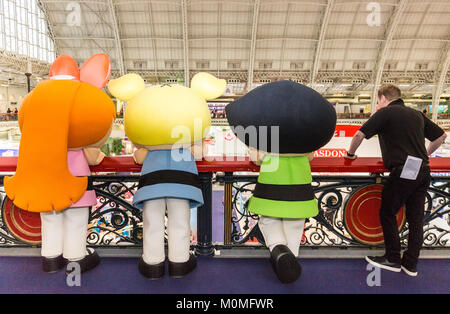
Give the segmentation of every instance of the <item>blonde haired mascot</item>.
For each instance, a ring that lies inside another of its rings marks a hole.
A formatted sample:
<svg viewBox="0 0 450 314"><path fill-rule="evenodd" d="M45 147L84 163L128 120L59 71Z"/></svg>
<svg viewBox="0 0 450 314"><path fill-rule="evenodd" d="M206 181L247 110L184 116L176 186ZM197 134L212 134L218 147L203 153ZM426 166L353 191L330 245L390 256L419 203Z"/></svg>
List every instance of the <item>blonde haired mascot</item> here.
<svg viewBox="0 0 450 314"><path fill-rule="evenodd" d="M77 63L70 56L62 55L55 60L50 69L49 79L40 83L25 97L19 112L19 127L22 132L16 174L12 177L5 177L4 185L6 193L16 206L28 211L41 212L43 270L47 272L55 272L64 267L68 261L78 261L82 272L91 269L99 264L99 257L93 249L86 250L86 242L89 213L89 207L96 204L96 196L94 190L89 186L87 178L90 174L89 165L99 164L104 156L98 148L108 139L115 116L114 104L109 96L101 90L109 79L110 71L110 60L106 54L97 54L88 59L79 70Z"/></svg>
<svg viewBox="0 0 450 314"><path fill-rule="evenodd" d="M166 207L168 216L168 244L169 276L174 277L182 277L196 268L196 258L190 251L190 209L203 205L203 197L198 177L198 172L193 153L202 151L202 142L208 131L211 123L209 109L205 100L217 98L225 91L226 82L206 73L199 73L193 77L190 88L182 86L165 84L146 88L142 78L135 74L128 74L109 83L108 88L112 95L128 102L125 112L124 121L126 134L137 148L134 155L135 161L143 165L138 189L134 196L133 205L143 210L143 254L139 262L139 270L143 276L152 279L161 278L165 272L165 255L164 236Z"/></svg>

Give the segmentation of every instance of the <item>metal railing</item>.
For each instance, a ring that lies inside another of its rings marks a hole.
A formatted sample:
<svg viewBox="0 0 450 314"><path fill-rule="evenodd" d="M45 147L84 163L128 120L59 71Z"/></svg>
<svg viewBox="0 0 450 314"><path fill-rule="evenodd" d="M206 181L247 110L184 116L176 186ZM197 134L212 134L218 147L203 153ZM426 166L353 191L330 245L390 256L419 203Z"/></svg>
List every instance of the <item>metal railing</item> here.
<svg viewBox="0 0 450 314"><path fill-rule="evenodd" d="M376 214L366 213L362 218L356 216L355 212L364 211L371 199L379 199L381 194L379 188L385 177L386 170L380 158L359 158L353 161L349 161L342 158L316 158L310 163L313 174L313 187L319 208L319 215L307 220L302 238L302 245L314 248L332 247L347 248L369 248L383 246L379 228L371 225ZM204 201L204 205L197 209L197 236L194 246L198 255L212 255L215 249L230 249L246 247L263 248L264 241L258 226L258 216L248 213L247 204L257 178L258 167L246 158L218 161L201 161L197 162ZM142 245L142 212L130 204L137 187L141 166L136 164L132 157L106 157L100 165L91 167L93 185L98 198L98 206L91 208L88 244L97 247L138 247ZM433 176L426 198L424 229L424 246L431 248L450 248L450 162L450 158L431 158L430 165ZM31 244L22 238L6 223L7 205L3 192L2 219L0 223L0 247L9 247L16 246L25 247L38 246L38 243ZM224 228L222 241L213 241L213 185L223 185ZM15 171L17 157L0 157L0 173L11 173ZM404 218L399 218L400 234L403 246L407 243L408 225ZM360 228L377 229L370 234Z"/></svg>
<svg viewBox="0 0 450 314"><path fill-rule="evenodd" d="M18 119L18 113L11 112L13 113L0 113L0 121L17 121Z"/></svg>

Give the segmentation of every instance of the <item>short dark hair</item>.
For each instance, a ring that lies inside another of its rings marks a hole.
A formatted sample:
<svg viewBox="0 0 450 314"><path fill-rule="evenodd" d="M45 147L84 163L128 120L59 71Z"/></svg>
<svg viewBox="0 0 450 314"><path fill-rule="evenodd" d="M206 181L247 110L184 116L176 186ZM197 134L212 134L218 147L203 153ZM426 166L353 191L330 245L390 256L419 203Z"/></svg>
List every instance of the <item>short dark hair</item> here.
<svg viewBox="0 0 450 314"><path fill-rule="evenodd" d="M378 98L379 98L383 95L385 96L387 100L395 100L401 98L401 90L396 86L392 84L387 84L389 85L384 85L379 88L378 93Z"/></svg>

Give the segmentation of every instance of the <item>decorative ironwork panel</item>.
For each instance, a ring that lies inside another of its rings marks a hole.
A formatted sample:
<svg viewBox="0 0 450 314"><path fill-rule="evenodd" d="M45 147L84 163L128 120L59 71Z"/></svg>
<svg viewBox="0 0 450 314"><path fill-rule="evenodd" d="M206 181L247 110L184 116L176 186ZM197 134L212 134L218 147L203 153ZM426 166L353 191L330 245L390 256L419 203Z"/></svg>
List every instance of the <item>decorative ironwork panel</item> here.
<svg viewBox="0 0 450 314"><path fill-rule="evenodd" d="M320 212L316 217L307 219L302 237L302 245L314 247L362 247L382 245L379 241L379 230L372 226L375 215L364 215L356 218L361 225L355 225L355 218L350 215L350 205L361 212L361 208L376 207L377 197L377 187L384 178L377 176L315 176L313 180L313 187ZM91 210L87 241L88 245L105 247L116 246L142 246L142 212L131 204L136 189L139 175L103 175L101 176L92 176L93 184L99 202ZM224 245L231 247L238 245L260 245L265 243L258 226L258 216L248 212L248 201L252 193L257 176L253 175L243 176L229 173L226 180L224 175L216 175L215 180L230 185L224 197L232 197L224 202L230 209L229 215L226 214L225 229L230 233L224 237ZM427 191L424 224L424 247L450 248L450 177L433 177L432 183ZM0 222L0 246L6 247L15 246L35 246L40 244L31 241L30 231L36 222L40 223L40 219L32 216L21 216L6 206L5 195L1 190L2 210L2 218ZM408 231L408 224L399 218L400 234L402 245L407 245ZM363 203L359 194L372 193L373 205L358 206ZM8 221L14 222L18 228L12 228ZM372 231L368 232L364 228Z"/></svg>
<svg viewBox="0 0 450 314"><path fill-rule="evenodd" d="M100 177L93 177L94 187L97 197L98 203L96 207L91 209L87 241L89 245L95 245L99 246L108 245L142 245L142 211L130 205L132 201L137 185L138 176L126 176L121 177L115 176L106 176Z"/></svg>
<svg viewBox="0 0 450 314"><path fill-rule="evenodd" d="M139 176L133 175L126 175L122 176L112 175L105 175L103 176L92 176L93 187L97 196L97 205L90 210L87 241L88 245L97 246L134 246L142 244L142 212L131 204L138 182ZM38 228L40 234L40 223L39 214L32 219L24 220L22 217L9 219L12 202L8 202L4 191L1 192L2 208L2 218L0 221L0 246L35 246L41 244L29 241L26 236L29 232L23 226ZM16 224L14 226L8 225L8 221L12 221Z"/></svg>
<svg viewBox="0 0 450 314"><path fill-rule="evenodd" d="M319 209L319 213L316 217L307 219L302 237L302 245L316 247L353 247L376 246L383 245L381 227L375 223L378 218L377 212L371 213L378 206L381 199L380 181L384 178L371 176L367 177L321 176L313 178L313 186ZM450 177L434 177L426 195L424 226L424 247L450 247ZM224 245L253 245L257 243L264 244L264 239L258 227L258 216L248 212L248 202L254 188L257 176L233 176L231 180L233 189L232 196L231 235L231 242ZM402 246L407 246L408 230L408 224L405 220L404 212L400 211L398 219ZM357 207L360 217L356 217L360 225L355 225L355 217L349 217L352 205ZM365 229L370 231L352 232L352 229ZM362 191L364 195L371 192L370 196L355 194ZM223 177L217 176L217 181L224 181ZM352 202L356 197L359 203Z"/></svg>

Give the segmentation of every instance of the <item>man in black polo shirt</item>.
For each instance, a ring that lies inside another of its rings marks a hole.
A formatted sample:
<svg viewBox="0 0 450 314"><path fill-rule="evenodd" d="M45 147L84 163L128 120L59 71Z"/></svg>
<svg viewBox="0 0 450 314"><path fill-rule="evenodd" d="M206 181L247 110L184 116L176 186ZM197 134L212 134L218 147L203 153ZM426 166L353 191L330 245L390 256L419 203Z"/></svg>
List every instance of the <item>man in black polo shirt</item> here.
<svg viewBox="0 0 450 314"><path fill-rule="evenodd" d="M378 134L382 157L385 166L390 172L389 177L384 184L380 212L380 220L385 242L385 256L367 256L365 260L378 267L396 272L403 271L411 276L417 276L417 264L423 241L423 227L425 196L431 180L428 157L445 141L446 135L444 131L419 111L406 107L401 97L400 89L393 85L381 86L378 92L378 102L377 111L360 129L353 138L346 156L347 159L356 159L355 153L364 138L368 139ZM396 216L402 205L406 205L406 219L409 226L408 247L401 258L401 248ZM425 138L430 141L429 147L425 148Z"/></svg>

